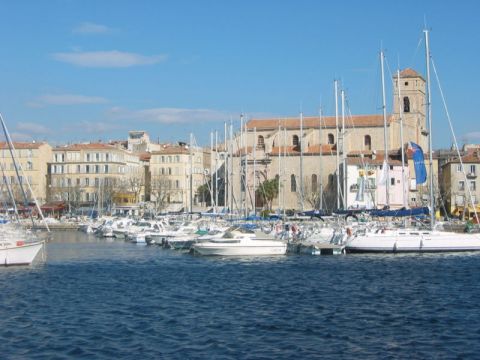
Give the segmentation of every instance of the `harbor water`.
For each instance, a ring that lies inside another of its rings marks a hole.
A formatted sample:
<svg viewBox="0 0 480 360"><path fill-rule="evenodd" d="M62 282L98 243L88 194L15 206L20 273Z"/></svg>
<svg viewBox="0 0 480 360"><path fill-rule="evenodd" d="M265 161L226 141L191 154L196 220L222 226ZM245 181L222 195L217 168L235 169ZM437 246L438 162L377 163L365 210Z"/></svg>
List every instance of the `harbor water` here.
<svg viewBox="0 0 480 360"><path fill-rule="evenodd" d="M245 258L222 258L194 256L155 246L141 246L118 240L108 241L78 232L57 232L47 246L47 261L27 267L9 267L0 269L0 353L2 359L64 359L81 358L106 359L299 359L478 358L480 351L480 282L480 253L403 255L290 256Z"/></svg>

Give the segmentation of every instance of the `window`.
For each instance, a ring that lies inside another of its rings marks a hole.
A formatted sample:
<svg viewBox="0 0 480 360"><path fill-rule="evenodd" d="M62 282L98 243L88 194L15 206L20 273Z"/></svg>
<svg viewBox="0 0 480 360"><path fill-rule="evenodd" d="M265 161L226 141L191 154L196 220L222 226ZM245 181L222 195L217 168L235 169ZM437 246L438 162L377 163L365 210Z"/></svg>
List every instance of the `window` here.
<svg viewBox="0 0 480 360"><path fill-rule="evenodd" d="M264 137L261 135L258 136L257 144L257 148L261 149L265 149Z"/></svg>
<svg viewBox="0 0 480 360"><path fill-rule="evenodd" d="M89 178L85 178L84 182L85 186L89 186Z"/></svg>
<svg viewBox="0 0 480 360"><path fill-rule="evenodd" d="M79 165L77 165L77 173L81 173L81 166Z"/></svg>
<svg viewBox="0 0 480 360"><path fill-rule="evenodd" d="M172 175L172 169L170 168L168 168L168 175Z"/></svg>
<svg viewBox="0 0 480 360"><path fill-rule="evenodd" d="M33 165L32 161L27 161L27 170L33 170Z"/></svg>
<svg viewBox="0 0 480 360"><path fill-rule="evenodd" d="M312 193L315 193L317 190L318 181L317 180L317 176L316 174L312 174L311 179L311 189Z"/></svg>
<svg viewBox="0 0 480 360"><path fill-rule="evenodd" d="M80 186L80 181L81 183L80 178L77 178L76 181L76 185L79 186Z"/></svg>
<svg viewBox="0 0 480 360"><path fill-rule="evenodd" d="M292 139L292 143L294 147L298 147L299 145L299 137L297 135L293 135Z"/></svg>
<svg viewBox="0 0 480 360"><path fill-rule="evenodd" d="M291 192L295 192L297 191L296 188L296 179L294 174L292 174L291 177Z"/></svg>
<svg viewBox="0 0 480 360"><path fill-rule="evenodd" d="M461 164L457 164L456 167L456 171L458 172L462 172L462 165Z"/></svg>
<svg viewBox="0 0 480 360"><path fill-rule="evenodd" d="M86 165L86 173L90 173L90 165Z"/></svg>
<svg viewBox="0 0 480 360"><path fill-rule="evenodd" d="M407 86L410 84L407 82L405 82L404 85Z"/></svg>
<svg viewBox="0 0 480 360"><path fill-rule="evenodd" d="M393 187L395 184L395 178L391 178L390 181L390 183Z"/></svg>
<svg viewBox="0 0 480 360"><path fill-rule="evenodd" d="M180 182L181 181L177 180L175 182L175 188L178 189L180 188Z"/></svg>
<svg viewBox="0 0 480 360"><path fill-rule="evenodd" d="M476 181L472 180L474 181L470 181L469 187L471 191L476 191Z"/></svg>
<svg viewBox="0 0 480 360"><path fill-rule="evenodd" d="M108 173L109 171L109 166L108 165L104 165L104 173Z"/></svg>
<svg viewBox="0 0 480 360"><path fill-rule="evenodd" d="M404 97L403 99L404 107L404 111L405 113L409 113L410 111L410 101L408 97Z"/></svg>
<svg viewBox="0 0 480 360"><path fill-rule="evenodd" d="M475 165L470 165L470 172L471 174L475 174L476 173L476 169Z"/></svg>
<svg viewBox="0 0 480 360"><path fill-rule="evenodd" d="M365 135L364 140L365 149L367 150L371 150L371 136L369 135Z"/></svg>
<svg viewBox="0 0 480 360"><path fill-rule="evenodd" d="M329 144L333 145L335 142L334 135L331 133L329 133L328 136L328 144Z"/></svg>
<svg viewBox="0 0 480 360"><path fill-rule="evenodd" d="M460 191L464 191L465 189L465 182L462 180L461 179L458 183L458 190Z"/></svg>
<svg viewBox="0 0 480 360"><path fill-rule="evenodd" d="M99 173L100 171L100 166L99 165L95 165L95 173Z"/></svg>
<svg viewBox="0 0 480 360"><path fill-rule="evenodd" d="M91 153L87 153L86 156L86 161L90 161L90 157L91 159L90 154Z"/></svg>

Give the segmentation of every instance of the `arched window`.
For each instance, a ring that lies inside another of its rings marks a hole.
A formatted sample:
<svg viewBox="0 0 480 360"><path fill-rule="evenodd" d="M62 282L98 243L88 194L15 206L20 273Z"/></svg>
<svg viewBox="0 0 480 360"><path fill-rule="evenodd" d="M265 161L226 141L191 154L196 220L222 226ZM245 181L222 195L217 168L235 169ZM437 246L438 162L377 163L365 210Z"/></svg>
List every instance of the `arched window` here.
<svg viewBox="0 0 480 360"><path fill-rule="evenodd" d="M317 190L318 182L317 178L318 179L316 174L312 174L311 179L311 189L312 193L315 193Z"/></svg>
<svg viewBox="0 0 480 360"><path fill-rule="evenodd" d="M299 137L297 135L293 135L292 139L292 143L294 147L298 147L299 145Z"/></svg>
<svg viewBox="0 0 480 360"><path fill-rule="evenodd" d="M294 174L292 174L291 177L291 192L296 192L296 179Z"/></svg>
<svg viewBox="0 0 480 360"><path fill-rule="evenodd" d="M404 97L403 99L404 107L404 111L405 113L409 113L410 111L410 101L408 97Z"/></svg>
<svg viewBox="0 0 480 360"><path fill-rule="evenodd" d="M371 150L371 136L369 135L365 135L364 140L364 145L366 150Z"/></svg>
<svg viewBox="0 0 480 360"><path fill-rule="evenodd" d="M262 149L266 148L265 147L264 138L262 135L259 135L257 141L257 148Z"/></svg>
<svg viewBox="0 0 480 360"><path fill-rule="evenodd" d="M329 144L333 145L335 142L334 135L331 133L329 133L328 136L328 144Z"/></svg>

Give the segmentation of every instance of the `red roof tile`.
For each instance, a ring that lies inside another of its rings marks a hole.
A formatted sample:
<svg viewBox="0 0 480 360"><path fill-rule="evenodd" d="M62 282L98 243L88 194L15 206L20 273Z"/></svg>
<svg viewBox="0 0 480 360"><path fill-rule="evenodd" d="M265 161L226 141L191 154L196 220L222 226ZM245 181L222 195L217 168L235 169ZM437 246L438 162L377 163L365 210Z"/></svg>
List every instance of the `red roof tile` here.
<svg viewBox="0 0 480 360"><path fill-rule="evenodd" d="M246 123L247 129L268 130L278 129L279 126L283 128L292 129L300 129L300 121L299 117L289 117L287 118L278 118L252 119ZM345 125L347 128L358 127L383 127L384 124L383 115L355 115L345 119ZM320 122L319 117L303 117L303 127L305 130L311 128L318 128ZM335 116L330 116L326 117L322 117L322 128L335 128L336 120ZM393 116L389 115L386 122L390 123L394 120Z"/></svg>
<svg viewBox="0 0 480 360"><path fill-rule="evenodd" d="M38 149L38 148L47 143L41 142L13 142L14 148L17 149ZM0 149L8 149L8 146L6 142L0 142Z"/></svg>

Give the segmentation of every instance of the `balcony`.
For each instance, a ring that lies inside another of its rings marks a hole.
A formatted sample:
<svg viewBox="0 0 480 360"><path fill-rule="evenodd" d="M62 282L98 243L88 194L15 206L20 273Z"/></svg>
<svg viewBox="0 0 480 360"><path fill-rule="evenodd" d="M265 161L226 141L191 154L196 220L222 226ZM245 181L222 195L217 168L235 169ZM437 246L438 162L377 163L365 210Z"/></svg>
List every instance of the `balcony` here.
<svg viewBox="0 0 480 360"><path fill-rule="evenodd" d="M472 172L468 173L467 174L467 178L472 179L477 177L476 173Z"/></svg>

